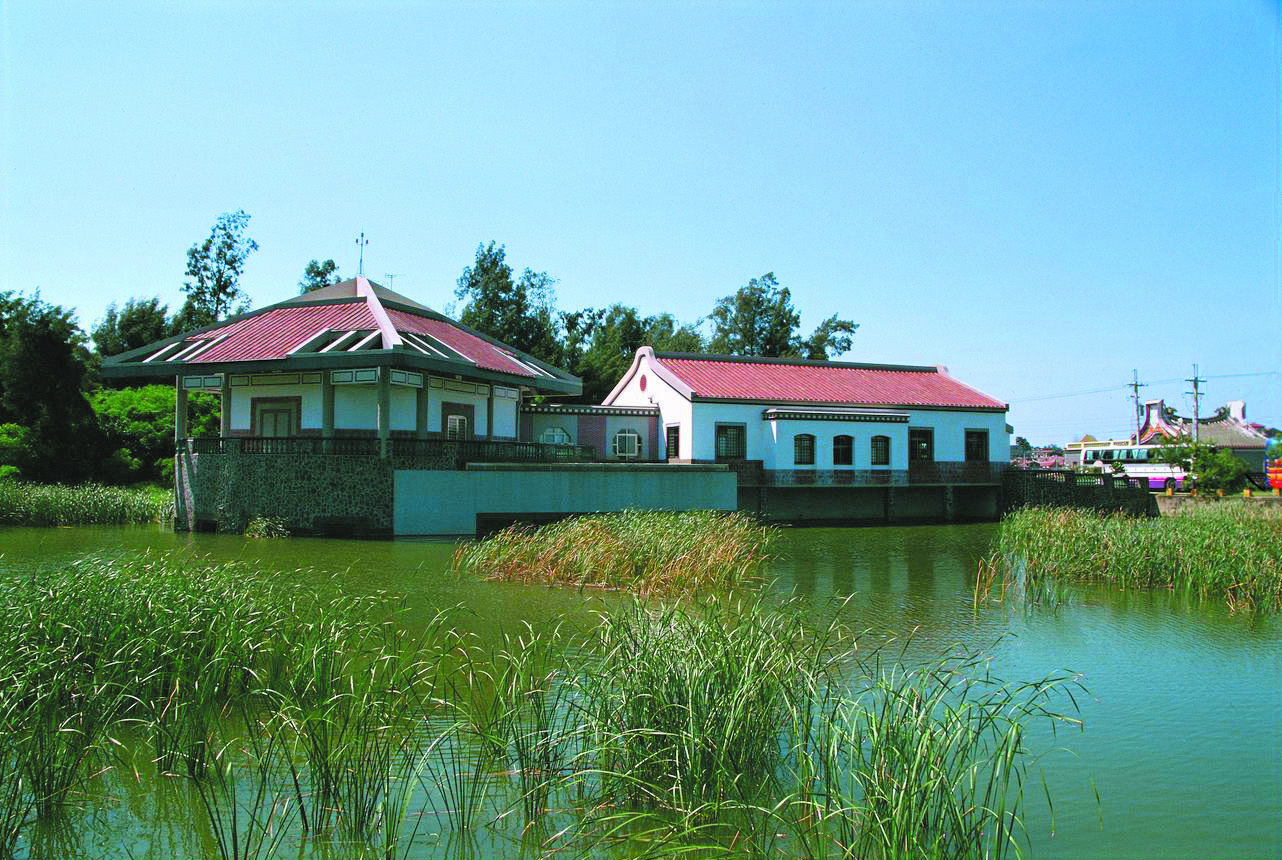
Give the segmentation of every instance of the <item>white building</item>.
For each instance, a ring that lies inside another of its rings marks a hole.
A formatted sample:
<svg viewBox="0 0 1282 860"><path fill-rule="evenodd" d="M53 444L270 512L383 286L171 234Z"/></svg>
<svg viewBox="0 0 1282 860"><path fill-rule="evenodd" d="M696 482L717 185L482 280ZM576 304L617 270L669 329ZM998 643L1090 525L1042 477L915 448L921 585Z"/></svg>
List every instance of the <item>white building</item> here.
<svg viewBox="0 0 1282 860"><path fill-rule="evenodd" d="M1009 461L1009 429L1006 423L1007 405L951 377L942 366L903 366L705 355L657 354L649 347L640 348L630 368L604 402L606 406L658 407L661 454L671 461L742 461L759 463L770 484L796 483L795 472L824 475L817 483L932 484L991 482L994 474Z"/></svg>

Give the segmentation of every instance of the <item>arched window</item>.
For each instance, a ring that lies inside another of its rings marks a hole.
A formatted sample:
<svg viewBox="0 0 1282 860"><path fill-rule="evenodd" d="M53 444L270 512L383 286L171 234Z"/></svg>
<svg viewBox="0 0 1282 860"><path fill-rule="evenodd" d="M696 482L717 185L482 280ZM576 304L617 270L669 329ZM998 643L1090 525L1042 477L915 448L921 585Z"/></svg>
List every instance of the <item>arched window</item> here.
<svg viewBox="0 0 1282 860"><path fill-rule="evenodd" d="M836 435L833 440L833 466L848 466L853 465L853 437L849 435Z"/></svg>
<svg viewBox="0 0 1282 860"><path fill-rule="evenodd" d="M568 433L562 427L549 427L544 430L540 436L540 442L545 444L562 445L567 445L571 444L571 439Z"/></svg>
<svg viewBox="0 0 1282 860"><path fill-rule="evenodd" d="M888 436L881 435L872 437L871 442L871 465L876 466L886 466L890 465L890 439Z"/></svg>
<svg viewBox="0 0 1282 860"><path fill-rule="evenodd" d="M815 461L815 437L811 434L797 434L794 438L794 465L814 465Z"/></svg>
<svg viewBox="0 0 1282 860"><path fill-rule="evenodd" d="M640 436L636 431L628 429L618 431L614 436L612 444L614 456L622 458L632 458L640 456Z"/></svg>

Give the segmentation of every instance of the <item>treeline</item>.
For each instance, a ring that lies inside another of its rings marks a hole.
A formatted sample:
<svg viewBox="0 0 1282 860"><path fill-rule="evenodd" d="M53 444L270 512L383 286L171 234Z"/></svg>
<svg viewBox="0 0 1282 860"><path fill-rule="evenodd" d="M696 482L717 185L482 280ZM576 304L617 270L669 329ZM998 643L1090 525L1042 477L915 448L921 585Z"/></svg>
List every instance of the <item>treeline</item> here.
<svg viewBox="0 0 1282 860"><path fill-rule="evenodd" d="M466 268L457 282L456 296L464 304L458 318L462 323L580 377L583 381L583 402L600 403L629 366L638 347L649 344L658 352L709 353L769 357L792 357L827 360L850 350L858 324L834 315L821 322L808 338L800 335L800 315L793 306L789 288L780 285L772 271L754 279L717 301L706 319L684 324L666 313L643 317L636 308L619 303L568 312L555 307L552 276L526 268L518 277L505 259L505 247L492 242L478 246L474 263Z"/></svg>
<svg viewBox="0 0 1282 860"><path fill-rule="evenodd" d="M98 377L101 360L172 335L205 327L250 306L238 283L246 261L259 245L245 233L250 216L239 211L220 215L207 236L187 250L183 306L173 315L159 298L129 298L122 306L112 303L88 335L79 328L74 311L13 292L0 292L0 476L50 483L94 480L117 484L169 480L172 467L175 392L171 385L104 387ZM717 301L706 318L684 324L668 313L644 316L636 308L620 303L569 311L556 308L553 276L527 268L518 276L506 260L505 247L492 241L478 246L474 261L463 269L455 293L461 303L460 322L583 378L582 402L599 403L624 373L640 345L652 345L657 351L826 359L850 350L857 324L832 315L805 338L789 290L768 272ZM189 400L189 425L194 436L218 432L219 399L196 393ZM341 281L336 262L313 260L306 264L298 289L304 293Z"/></svg>

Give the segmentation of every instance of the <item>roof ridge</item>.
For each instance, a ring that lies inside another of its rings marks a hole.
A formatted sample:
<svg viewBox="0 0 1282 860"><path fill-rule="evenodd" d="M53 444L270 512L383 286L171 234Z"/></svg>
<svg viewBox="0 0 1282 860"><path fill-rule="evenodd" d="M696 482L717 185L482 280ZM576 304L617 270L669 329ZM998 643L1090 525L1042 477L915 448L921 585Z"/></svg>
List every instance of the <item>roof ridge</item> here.
<svg viewBox="0 0 1282 860"><path fill-rule="evenodd" d="M729 363L783 365L802 366L841 369L857 369L939 373L941 369L937 366L905 365L874 363L841 362L829 360L820 360L784 357L744 356L725 354L685 353L675 352L654 352L655 358L660 359L713 361Z"/></svg>

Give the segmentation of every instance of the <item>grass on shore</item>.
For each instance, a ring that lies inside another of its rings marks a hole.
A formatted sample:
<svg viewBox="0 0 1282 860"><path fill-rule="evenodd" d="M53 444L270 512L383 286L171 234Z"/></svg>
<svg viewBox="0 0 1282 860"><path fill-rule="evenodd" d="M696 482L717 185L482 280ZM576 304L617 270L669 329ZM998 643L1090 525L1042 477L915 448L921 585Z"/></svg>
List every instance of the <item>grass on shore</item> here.
<svg viewBox="0 0 1282 860"><path fill-rule="evenodd" d="M56 526L122 524L140 524L162 522L174 515L173 491L152 486L122 487L87 484L73 486L32 484L10 479L0 479L0 525L33 526Z"/></svg>
<svg viewBox="0 0 1282 860"><path fill-rule="evenodd" d="M222 857L295 855L315 839L320 856L406 857L421 825L459 838L491 826L530 841L539 853L762 854L783 850L791 856L1001 857L1020 850L1019 811L1032 760L1024 744L1024 727L1038 720L1073 721L1050 707L1072 676L1012 688L989 679L977 657L954 654L915 672L862 656L843 630L809 630L805 607L759 594L663 608L634 600L607 611L587 635L525 628L487 650L440 616L411 636L385 599L322 598L250 566L140 558L95 558L27 580L0 580L0 742L0 858L19 853L30 823L68 822L85 789L126 763L121 744L149 746L154 768L128 766L127 780L188 779L196 789L214 850Z"/></svg>
<svg viewBox="0 0 1282 860"><path fill-rule="evenodd" d="M1221 596L1233 610L1282 610L1282 516L1273 510L1223 503L1156 518L1141 518L1076 509L1020 509L1002 521L999 549L1005 576L1013 575L1012 565L1022 564L1026 593L1037 593L1056 581L1109 582L1125 588L1141 587L1173 589L1201 599Z"/></svg>
<svg viewBox="0 0 1282 860"><path fill-rule="evenodd" d="M454 572L466 571L490 580L626 590L640 594L685 594L736 586L755 577L762 564L768 560L777 531L743 514L711 511L672 512L627 510L620 512L571 518L540 527L514 525L482 541L460 545L454 556Z"/></svg>

